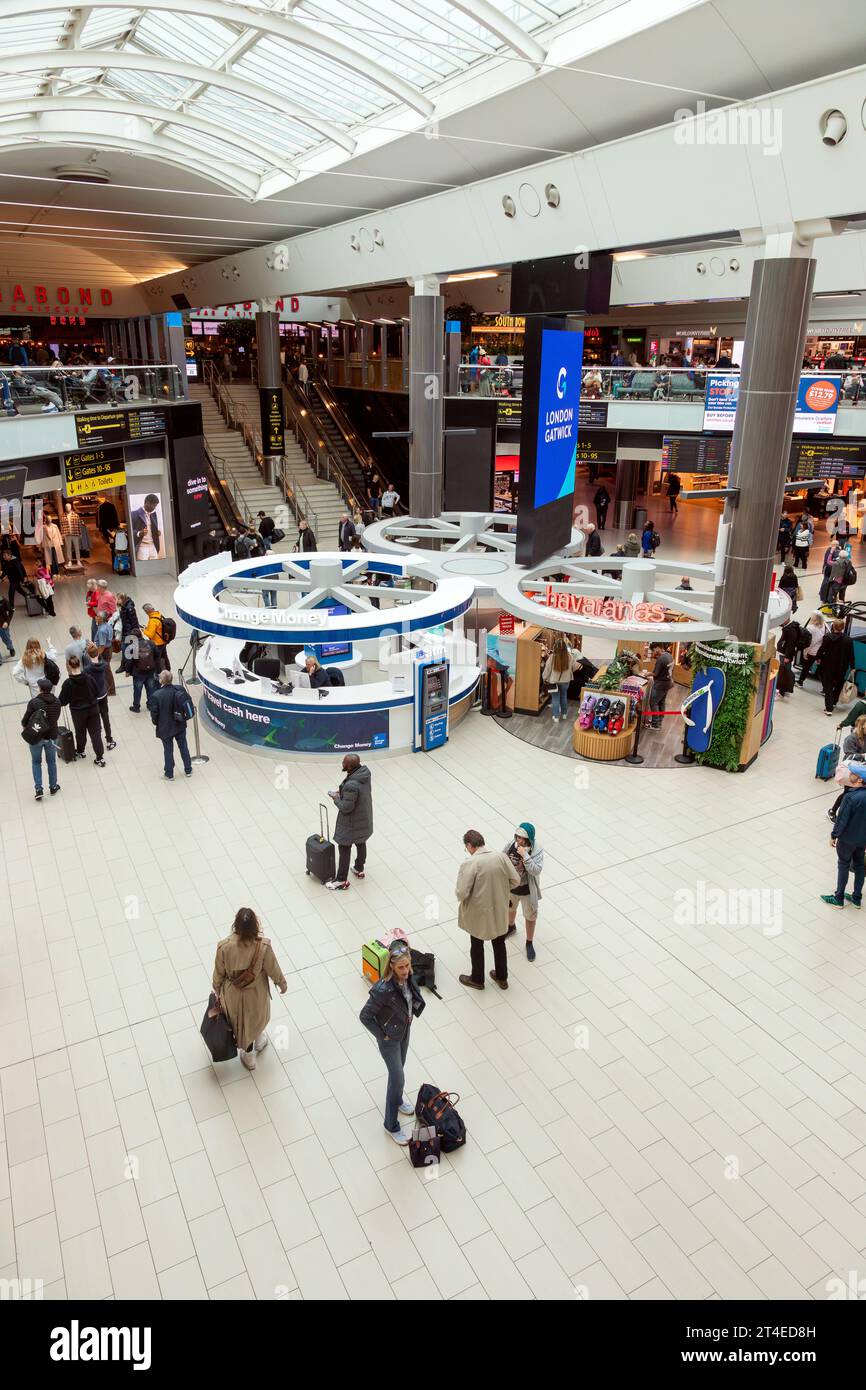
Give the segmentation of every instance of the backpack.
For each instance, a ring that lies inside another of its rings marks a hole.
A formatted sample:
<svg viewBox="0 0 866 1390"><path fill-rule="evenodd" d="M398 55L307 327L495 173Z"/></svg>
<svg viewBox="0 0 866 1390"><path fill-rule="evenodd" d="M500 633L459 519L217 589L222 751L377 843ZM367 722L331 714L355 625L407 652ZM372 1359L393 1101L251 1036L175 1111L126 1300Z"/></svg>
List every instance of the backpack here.
<svg viewBox="0 0 866 1390"><path fill-rule="evenodd" d="M163 642L166 645L176 637L177 627L174 618L162 616L160 620L161 631Z"/></svg>
<svg viewBox="0 0 866 1390"><path fill-rule="evenodd" d="M459 1095L440 1091L435 1085L424 1083L419 1089L415 1109L416 1116L423 1126L434 1128L440 1139L441 1152L448 1153L466 1144L466 1127L458 1113L451 1103L452 1094L459 1100Z"/></svg>
<svg viewBox="0 0 866 1390"><path fill-rule="evenodd" d="M60 678L60 674L58 666L50 657L46 656L43 663L43 668L46 678L50 680L53 685L58 685Z"/></svg>
<svg viewBox="0 0 866 1390"><path fill-rule="evenodd" d="M154 670L155 666L154 648L150 640L140 637L138 643L138 651L136 661L138 671L145 674Z"/></svg>
<svg viewBox="0 0 866 1390"><path fill-rule="evenodd" d="M435 978L435 955L431 953L426 953L410 948L412 974L419 987L427 987L438 999L442 998L436 987Z"/></svg>
<svg viewBox="0 0 866 1390"><path fill-rule="evenodd" d="M186 690L180 688L175 691L174 708L174 716L176 721L185 723L194 717L195 711L190 697Z"/></svg>
<svg viewBox="0 0 866 1390"><path fill-rule="evenodd" d="M857 571L849 561L845 574L844 583L845 587L855 584L857 579Z"/></svg>
<svg viewBox="0 0 866 1390"><path fill-rule="evenodd" d="M653 550L659 547L661 543L661 537L657 531L653 531L651 541L651 545Z"/></svg>
<svg viewBox="0 0 866 1390"><path fill-rule="evenodd" d="M799 630L797 637L796 648L798 652L803 652L808 648L812 640L812 635L807 628L802 625L797 624Z"/></svg>
<svg viewBox="0 0 866 1390"><path fill-rule="evenodd" d="M609 697L601 697L595 706L595 710L592 725L593 729L599 732L606 732L611 705L611 701Z"/></svg>
<svg viewBox="0 0 866 1390"><path fill-rule="evenodd" d="M27 723L22 730L21 736L28 744L33 745L46 739L49 735L50 723L44 708L38 707L32 713Z"/></svg>

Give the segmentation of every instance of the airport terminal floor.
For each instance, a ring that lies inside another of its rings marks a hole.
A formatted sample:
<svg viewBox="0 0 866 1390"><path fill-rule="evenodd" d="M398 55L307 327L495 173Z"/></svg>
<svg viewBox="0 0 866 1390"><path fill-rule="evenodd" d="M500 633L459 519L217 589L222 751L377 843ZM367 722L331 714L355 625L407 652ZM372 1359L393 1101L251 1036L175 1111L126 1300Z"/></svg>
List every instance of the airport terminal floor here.
<svg viewBox="0 0 866 1390"><path fill-rule="evenodd" d="M0 807L0 862L12 909L0 936L0 1095L0 1277L39 1271L49 1299L826 1299L834 1281L861 1267L866 1243L866 933L857 911L834 912L819 901L836 872L826 813L836 788L814 779L814 750L827 734L816 686L777 706L775 733L748 774L576 764L514 739L473 712L437 753L370 758L375 818L365 880L332 894L304 873L304 844L335 775L332 760L279 763L201 733L209 761L168 787L149 717L130 713L124 677L111 706L117 746L101 770L89 759L60 769L61 794L35 804L28 755L19 735L25 692L4 660L0 675L4 775ZM412 1032L406 1091L427 1080L455 1092L472 1141L430 1174L413 1169L382 1129L383 1063L357 1017L368 991L358 967L360 945L379 927L404 926L414 946L436 952L438 988ZM462 988L469 941L457 926L454 887L469 826L500 849L521 821L533 822L546 855L534 963L526 959L522 922L508 942L510 990ZM257 910L289 985L271 1001L270 1044L251 1073L236 1060L213 1066L199 1034L217 944L242 904ZM69 623L83 618L82 580L58 586L56 620L15 615L15 648L48 631L61 651ZM173 580L128 581L134 599L171 607ZM742 926L735 907L743 888L760 893L760 913ZM817 593L818 574L807 574L805 611Z"/></svg>

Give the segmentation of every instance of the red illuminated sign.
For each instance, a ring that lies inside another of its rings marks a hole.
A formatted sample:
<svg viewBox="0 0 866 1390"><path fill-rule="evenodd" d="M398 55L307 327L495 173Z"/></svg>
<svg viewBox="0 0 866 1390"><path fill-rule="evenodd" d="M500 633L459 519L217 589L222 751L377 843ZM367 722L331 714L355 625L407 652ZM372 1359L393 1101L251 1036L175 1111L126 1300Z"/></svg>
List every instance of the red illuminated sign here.
<svg viewBox="0 0 866 1390"><path fill-rule="evenodd" d="M602 618L617 623L664 623L666 610L662 604L635 603L613 598L602 599L576 595L572 593L556 593L548 583L543 594L530 595L540 604L586 617Z"/></svg>
<svg viewBox="0 0 866 1390"><path fill-rule="evenodd" d="M78 306L92 306L94 302L94 295L98 295L98 301L104 308L113 304L113 294L110 288L77 287L73 289L67 286L61 285L50 288L44 285L36 285L26 291L24 285L18 283L13 286L8 306L15 312L20 308L33 312L41 308L47 309L52 304L57 310L69 306L73 301L73 296L78 296L75 301ZM0 303L4 302L4 291L0 287Z"/></svg>

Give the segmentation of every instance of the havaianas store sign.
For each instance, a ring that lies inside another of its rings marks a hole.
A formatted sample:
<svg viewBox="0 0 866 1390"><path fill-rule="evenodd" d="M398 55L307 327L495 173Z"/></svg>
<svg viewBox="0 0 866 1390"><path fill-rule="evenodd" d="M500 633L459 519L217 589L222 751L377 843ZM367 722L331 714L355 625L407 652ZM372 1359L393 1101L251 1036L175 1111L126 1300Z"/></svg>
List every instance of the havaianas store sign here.
<svg viewBox="0 0 866 1390"><path fill-rule="evenodd" d="M535 592L527 595L536 602L549 608L556 608L579 616L604 619L612 623L626 624L641 623L662 624L666 618L666 609L662 604L641 602L636 604L616 598L596 598L565 592L556 592L549 583L542 593Z"/></svg>

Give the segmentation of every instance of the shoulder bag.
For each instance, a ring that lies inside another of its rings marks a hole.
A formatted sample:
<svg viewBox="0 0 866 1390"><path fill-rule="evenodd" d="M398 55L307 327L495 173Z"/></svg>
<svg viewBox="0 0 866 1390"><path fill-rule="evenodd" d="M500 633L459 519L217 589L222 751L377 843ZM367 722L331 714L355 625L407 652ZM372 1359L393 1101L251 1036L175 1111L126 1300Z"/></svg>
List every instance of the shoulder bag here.
<svg viewBox="0 0 866 1390"><path fill-rule="evenodd" d="M263 945L270 944L265 938L260 938L257 944L256 950L250 967L241 972L230 981L236 988L243 989L247 988L252 985L257 977L255 968L258 962L262 949Z"/></svg>

